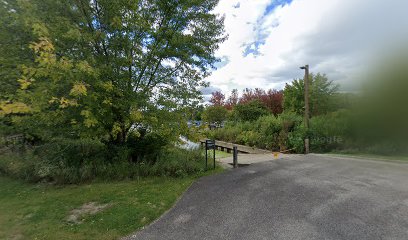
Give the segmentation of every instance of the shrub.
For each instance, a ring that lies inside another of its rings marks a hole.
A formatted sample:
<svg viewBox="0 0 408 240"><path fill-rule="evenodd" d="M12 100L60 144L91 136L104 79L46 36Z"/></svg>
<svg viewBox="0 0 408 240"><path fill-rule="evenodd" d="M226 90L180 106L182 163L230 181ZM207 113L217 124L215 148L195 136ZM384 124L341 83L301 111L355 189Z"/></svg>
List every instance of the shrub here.
<svg viewBox="0 0 408 240"><path fill-rule="evenodd" d="M20 179L31 182L39 181L41 178L37 176L36 171L38 170L37 163L36 159L32 156L28 157L23 155L7 152L3 152L0 156L0 174L5 175L15 178Z"/></svg>
<svg viewBox="0 0 408 240"><path fill-rule="evenodd" d="M276 150L278 145L278 137L282 127L280 122L279 119L272 115L267 115L269 116L264 116L259 118L254 126L254 130L255 129L258 131L260 138L257 145L256 146L260 148L263 148L272 150Z"/></svg>
<svg viewBox="0 0 408 240"><path fill-rule="evenodd" d="M140 161L143 157L147 156L153 161L163 148L169 144L168 139L161 135L154 132L150 133L147 133L141 136L137 136L131 135L128 139L126 146L126 148L131 149L131 157L134 162Z"/></svg>
<svg viewBox="0 0 408 240"><path fill-rule="evenodd" d="M61 183L74 183L84 181L94 177L93 173L84 171L90 168L89 166L93 164L106 162L106 149L105 145L97 141L84 139L80 140L60 139L54 139L52 142L33 147L28 146L16 148L14 147L7 150L1 154L0 165L0 172L9 176L31 182L44 181L51 181Z"/></svg>
<svg viewBox="0 0 408 240"><path fill-rule="evenodd" d="M293 112L284 112L283 114L279 115L278 119L279 119L282 125L282 129L287 132L290 132L294 130L297 126L301 125L303 121L303 117Z"/></svg>
<svg viewBox="0 0 408 240"><path fill-rule="evenodd" d="M294 137L293 131L298 130L298 126L302 124L302 117L290 112L288 113L284 113L276 117L273 115L267 115L259 117L255 122L245 121L247 122L235 122L226 124L224 128L211 131L209 131L207 136L215 139L252 146L260 148L278 151L293 148L293 145L297 145L296 150L300 149L298 141L296 143L293 138L290 141L289 137ZM302 133L298 133L295 138L301 137ZM303 152L303 148L299 151Z"/></svg>
<svg viewBox="0 0 408 240"><path fill-rule="evenodd" d="M237 142L237 138L238 136L241 132L240 128L233 126L228 125L223 128L219 128L214 130L210 130L207 135L210 139L216 139L229 142Z"/></svg>
<svg viewBox="0 0 408 240"><path fill-rule="evenodd" d="M52 165L63 165L69 167L78 167L84 164L101 160L104 161L107 154L107 149L105 145L99 141L95 140L87 139L53 139L52 141L39 146L34 147L33 154L44 161L48 162Z"/></svg>
<svg viewBox="0 0 408 240"><path fill-rule="evenodd" d="M310 138L311 151L316 152L326 152L343 149L348 146L347 142L352 141L348 138L352 135L350 114L349 111L341 110L336 112L330 113L312 118L310 122L310 130L308 134Z"/></svg>
<svg viewBox="0 0 408 240"><path fill-rule="evenodd" d="M237 138L237 143L246 145L250 146L254 146L258 145L261 138L261 136L258 132L254 131L244 131L238 135Z"/></svg>
<svg viewBox="0 0 408 240"><path fill-rule="evenodd" d="M239 104L234 107L233 114L233 118L235 118L235 120L244 121L255 121L260 117L264 115L268 115L270 113L269 112L263 104L258 100L254 100L244 104Z"/></svg>
<svg viewBox="0 0 408 240"><path fill-rule="evenodd" d="M133 162L128 160L133 150L125 146L113 148L105 145L97 141L89 140L72 140L62 139L36 147L28 148L24 151L16 151L8 150L2 153L0 157L0 173L11 177L33 182L43 181L52 182L59 184L66 184L81 183L91 181L95 179L106 180L119 180L137 177L138 176L162 176L179 177L204 171L205 163L203 151L197 150L185 150L167 146L159 149L155 155L149 154L142 157L139 162Z"/></svg>
<svg viewBox="0 0 408 240"><path fill-rule="evenodd" d="M303 153L304 151L304 139L306 135L306 132L305 128L303 124L302 124L295 126L294 130L288 133L288 149L293 149L294 152L299 153Z"/></svg>
<svg viewBox="0 0 408 240"><path fill-rule="evenodd" d="M225 107L221 106L208 106L204 111L202 115L203 120L209 123L213 123L218 122L216 123L221 123L226 120L228 114L228 110Z"/></svg>
<svg viewBox="0 0 408 240"><path fill-rule="evenodd" d="M188 150L171 147L162 150L156 160L152 165L151 163L152 161L141 162L139 166L140 170L139 174L145 176L149 175L150 176L164 176L181 177L199 172L203 172L205 167L205 160L204 155L202 150Z"/></svg>

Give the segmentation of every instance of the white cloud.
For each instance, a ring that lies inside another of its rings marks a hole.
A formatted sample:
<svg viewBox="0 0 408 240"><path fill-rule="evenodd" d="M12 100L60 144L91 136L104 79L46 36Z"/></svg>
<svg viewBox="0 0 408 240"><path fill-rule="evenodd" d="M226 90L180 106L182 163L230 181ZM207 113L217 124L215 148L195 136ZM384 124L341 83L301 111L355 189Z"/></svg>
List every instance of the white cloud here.
<svg viewBox="0 0 408 240"><path fill-rule="evenodd" d="M375 0L294 0L291 4L280 6L265 15L265 10L270 3L277 0L243 0L235 2L228 0L221 0L215 12L226 16L225 25L229 38L219 49L216 56L228 59L225 66L217 70L207 79L214 86L226 92L236 88L240 90L247 87L276 88L280 89L284 87L284 83L303 76L299 66L309 63L313 72L326 72L331 79L337 80L345 85L363 61L364 53L373 52L372 50L389 42L392 35L397 40L402 38L408 29L408 14L404 14L408 0L393 0L389 1ZM239 8L234 7L239 3Z"/></svg>

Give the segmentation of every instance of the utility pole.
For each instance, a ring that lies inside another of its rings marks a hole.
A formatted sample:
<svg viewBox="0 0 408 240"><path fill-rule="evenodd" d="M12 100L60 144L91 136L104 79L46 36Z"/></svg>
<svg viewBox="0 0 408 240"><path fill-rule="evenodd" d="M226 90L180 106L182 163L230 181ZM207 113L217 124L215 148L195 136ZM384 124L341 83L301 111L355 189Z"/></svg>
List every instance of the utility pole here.
<svg viewBox="0 0 408 240"><path fill-rule="evenodd" d="M309 65L306 65L299 68L305 70L304 83L304 89L305 105L305 109L304 116L305 126L307 134L305 140L305 154L308 154L309 152L310 147L309 136L308 137L309 131L309 119L310 115L309 102Z"/></svg>

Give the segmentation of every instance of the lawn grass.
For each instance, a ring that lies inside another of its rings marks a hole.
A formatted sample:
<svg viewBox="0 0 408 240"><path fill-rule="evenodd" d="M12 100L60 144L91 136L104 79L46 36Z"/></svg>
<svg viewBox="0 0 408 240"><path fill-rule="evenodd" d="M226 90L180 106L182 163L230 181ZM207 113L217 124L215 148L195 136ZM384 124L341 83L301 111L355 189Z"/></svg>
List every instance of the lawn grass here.
<svg viewBox="0 0 408 240"><path fill-rule="evenodd" d="M173 205L183 192L200 176L222 171L220 167L215 170L199 175L182 178L151 177L138 180L106 183L102 182L80 185L56 186L48 184L30 184L0 176L0 239L79 239L117 239L133 232L148 224L157 218ZM84 203L95 202L102 204L110 204L108 208L94 215L89 215L84 217L81 224L68 223L67 218L71 210L81 207Z"/></svg>
<svg viewBox="0 0 408 240"><path fill-rule="evenodd" d="M232 153L228 153L223 151L217 150L215 150L215 153L216 159L224 158L232 156ZM213 150L207 150L208 156L210 158L214 157L213 156Z"/></svg>
<svg viewBox="0 0 408 240"><path fill-rule="evenodd" d="M223 151L217 150L216 151L216 159L229 157L232 156L232 153L228 153Z"/></svg>

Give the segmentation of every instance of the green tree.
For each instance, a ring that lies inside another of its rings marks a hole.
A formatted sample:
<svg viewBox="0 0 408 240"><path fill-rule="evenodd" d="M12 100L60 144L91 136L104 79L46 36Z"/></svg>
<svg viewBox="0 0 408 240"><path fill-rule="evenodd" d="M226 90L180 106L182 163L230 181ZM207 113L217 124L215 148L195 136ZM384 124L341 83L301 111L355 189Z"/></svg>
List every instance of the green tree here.
<svg viewBox="0 0 408 240"><path fill-rule="evenodd" d="M253 100L246 103L241 103L235 106L233 110L233 116L236 120L241 121L254 121L258 119L260 117L264 115L268 115L270 113L269 112L264 105L260 100L256 99L257 100Z"/></svg>
<svg viewBox="0 0 408 240"><path fill-rule="evenodd" d="M315 116L327 113L336 110L335 99L336 94L338 90L339 86L330 81L326 75L321 73L315 74L311 73L309 76L310 86L309 96L310 102L310 108L311 116ZM300 114L304 113L304 79L296 79L291 83L286 85L284 91L284 110Z"/></svg>
<svg viewBox="0 0 408 240"><path fill-rule="evenodd" d="M203 120L209 123L220 123L226 120L228 114L228 110L224 107L215 105L217 106L208 106L204 111L202 115Z"/></svg>
<svg viewBox="0 0 408 240"><path fill-rule="evenodd" d="M1 68L0 76L7 75L7 81L12 82L18 79L7 91L13 100L2 100L0 107L1 116L9 118L11 123L21 131L40 139L48 139L53 137L94 138L114 143L124 143L130 134L137 134L138 126L143 126L169 137L178 135L173 131L179 131L184 106L200 97L199 87L207 84L202 80L210 74L209 70L217 60L213 54L224 39L223 18L212 13L219 0L142 0L138 1L128 0L111 1L107 0L47 0L17 1L5 0L0 3L1 23L6 22L14 38L21 39L22 49L14 58L7 59L1 58L1 65L5 61L19 69L8 75L8 68ZM0 56L9 56L6 47L0 47ZM4 41L6 33L2 32L0 40Z"/></svg>
<svg viewBox="0 0 408 240"><path fill-rule="evenodd" d="M0 6L0 77L1 82L0 87L0 131L7 134L12 134L14 132L11 114L27 114L30 110L26 104L17 101L15 94L19 86L17 80L21 74L20 64L31 65L34 61L34 57L31 50L29 48L29 43L33 41L34 37L31 30L23 20L23 19L15 14L15 11L24 11L20 6L17 1L1 1Z"/></svg>
<svg viewBox="0 0 408 240"><path fill-rule="evenodd" d="M30 64L34 59L33 55L29 48L29 43L34 40L34 37L31 29L27 27L22 18L18 17L13 11L23 11L23 9L19 6L18 1L2 1L0 4L0 22L1 26L0 37L0 77L1 81L0 90L1 93L0 100L5 101L10 101L14 99L13 95L18 87L17 79L18 79L21 73L19 67L22 64Z"/></svg>

